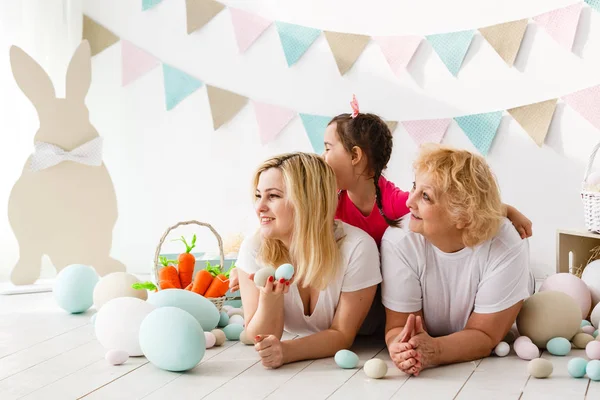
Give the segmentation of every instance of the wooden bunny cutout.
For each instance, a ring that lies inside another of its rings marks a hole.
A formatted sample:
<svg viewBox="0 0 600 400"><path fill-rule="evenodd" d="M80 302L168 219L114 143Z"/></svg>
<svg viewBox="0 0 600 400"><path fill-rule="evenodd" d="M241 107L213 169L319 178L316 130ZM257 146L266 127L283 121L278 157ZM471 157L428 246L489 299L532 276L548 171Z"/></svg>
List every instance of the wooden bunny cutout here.
<svg viewBox="0 0 600 400"><path fill-rule="evenodd" d="M116 196L111 178L101 158L101 138L90 122L85 100L91 81L91 55L89 42L83 41L76 50L69 64L66 77L66 98L56 98L53 85L49 77L39 64L21 49L15 46L10 48L10 58L13 75L20 88L36 108L39 119L39 128L35 136L35 151L28 159L20 177L11 191L8 207L9 221L19 245L19 259L11 273L11 281L16 285L32 284L40 277L42 255L47 255L51 260L57 272L71 264L83 264L92 266L100 276L126 269L124 264L110 257L112 242L112 232L118 216Z"/></svg>

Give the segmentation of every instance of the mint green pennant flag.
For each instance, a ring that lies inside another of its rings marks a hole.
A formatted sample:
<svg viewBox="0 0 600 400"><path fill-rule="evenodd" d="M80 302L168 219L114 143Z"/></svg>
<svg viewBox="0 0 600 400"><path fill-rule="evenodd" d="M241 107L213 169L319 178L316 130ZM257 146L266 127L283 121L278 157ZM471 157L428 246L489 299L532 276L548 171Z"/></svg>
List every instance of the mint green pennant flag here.
<svg viewBox="0 0 600 400"><path fill-rule="evenodd" d="M154 7L163 1L161 0L142 0L142 11L145 11Z"/></svg>
<svg viewBox="0 0 600 400"><path fill-rule="evenodd" d="M502 118L503 111L469 115L455 118L455 120L473 144L484 156L487 155L493 141Z"/></svg>
<svg viewBox="0 0 600 400"><path fill-rule="evenodd" d="M318 29L306 27L298 25L276 21L275 23L277 28L288 66L295 64L315 41L321 33L322 31Z"/></svg>
<svg viewBox="0 0 600 400"><path fill-rule="evenodd" d="M469 47L475 32L474 30L468 30L462 31L441 34L437 34L426 36L426 38L451 73L455 76L457 76Z"/></svg>
<svg viewBox="0 0 600 400"><path fill-rule="evenodd" d="M599 12L600 12L600 0L585 0L586 3L592 8Z"/></svg>
<svg viewBox="0 0 600 400"><path fill-rule="evenodd" d="M323 154L325 149L324 146L324 133L326 128L332 117L321 116L317 115L303 114L299 114L313 148L315 153L319 154Z"/></svg>
<svg viewBox="0 0 600 400"><path fill-rule="evenodd" d="M163 72L165 92L165 101L167 110L171 110L184 99L201 87L202 87L203 82L178 69L163 63Z"/></svg>

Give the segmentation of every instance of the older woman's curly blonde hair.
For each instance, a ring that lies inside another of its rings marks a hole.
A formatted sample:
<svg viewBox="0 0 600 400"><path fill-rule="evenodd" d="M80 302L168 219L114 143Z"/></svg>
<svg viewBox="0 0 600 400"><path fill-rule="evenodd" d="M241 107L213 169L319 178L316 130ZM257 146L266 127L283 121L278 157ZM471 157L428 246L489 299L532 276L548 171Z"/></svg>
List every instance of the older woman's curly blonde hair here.
<svg viewBox="0 0 600 400"><path fill-rule="evenodd" d="M465 246L472 247L492 238L498 231L504 216L504 209L501 201L499 189L494 175L483 157L465 150L461 150L438 144L429 143L423 145L419 154L413 165L415 173L426 173L434 183L440 199L447 208L454 223L464 223L463 240Z"/></svg>

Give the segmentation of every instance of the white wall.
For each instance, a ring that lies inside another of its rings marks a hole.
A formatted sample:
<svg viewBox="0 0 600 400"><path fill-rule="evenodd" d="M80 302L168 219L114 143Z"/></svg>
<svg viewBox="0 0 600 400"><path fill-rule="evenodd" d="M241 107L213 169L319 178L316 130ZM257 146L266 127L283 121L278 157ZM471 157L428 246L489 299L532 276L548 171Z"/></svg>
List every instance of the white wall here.
<svg viewBox="0 0 600 400"><path fill-rule="evenodd" d="M352 93L356 93L362 109L394 121L456 116L509 108L557 97L600 83L600 15L585 6L573 52L569 53L531 22L514 69L508 68L481 36L476 35L458 78L451 75L427 43L421 45L406 75L399 78L392 73L377 45L371 43L348 74L341 78L324 37L320 37L296 65L288 69L274 25L243 55L238 54L228 10L224 10L200 31L186 35L184 0L165 0L152 11L142 12L139 0L82 1L84 12L116 33L167 62L211 84L263 101L308 113L331 115L348 111ZM255 222L250 201L249 186L252 169L267 156L285 151L312 151L300 119L296 117L275 142L261 147L252 106L248 105L230 123L213 133L205 87L167 113L160 67L125 88L121 88L120 45L115 45L93 58L93 82L87 101L93 123L105 139L105 162L112 175L118 197L120 217L115 228L113 253L135 272L149 271L157 242L167 227L181 220L194 219L209 222L223 235L253 229ZM532 261L538 277L555 271L555 231L560 228L584 229L579 190L590 149L600 138L600 133L569 107L559 104L545 145L539 149L512 118L505 115L488 158L500 182L505 202L520 208L533 222L534 236L530 239ZM574 3L574 0L490 1L467 0L418 2L371 0L368 10L362 0L333 1L231 0L223 3L258 13L265 17L326 29L375 35L430 34L480 27L528 17ZM0 93L0 148L5 150L0 158L0 211L6 208L9 193L32 147L37 121L35 111L13 82L8 61L8 45L32 34L23 8L5 0L0 6ZM417 147L401 126L396 130L394 153L386 175L406 190L412 181L410 166ZM0 213L0 274L6 275L18 257L18 248L5 213ZM444 142L475 150L459 127L452 122ZM78 21L73 13L63 21L76 29ZM165 249L179 250L176 244L167 243ZM59 37L46 46L61 46ZM205 243L210 237L204 234L198 242ZM191 231L182 228L175 236Z"/></svg>

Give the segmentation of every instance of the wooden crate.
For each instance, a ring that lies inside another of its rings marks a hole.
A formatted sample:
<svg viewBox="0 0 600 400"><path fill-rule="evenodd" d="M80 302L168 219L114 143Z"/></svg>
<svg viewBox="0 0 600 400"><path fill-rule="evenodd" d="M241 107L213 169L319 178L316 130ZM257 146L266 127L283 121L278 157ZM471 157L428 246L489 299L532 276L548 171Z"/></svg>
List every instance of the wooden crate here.
<svg viewBox="0 0 600 400"><path fill-rule="evenodd" d="M556 273L573 273L581 266L585 267L591 255L591 250L595 247L600 245L600 234L596 234L585 230L580 231L562 230L557 230L557 242L556 246L557 252Z"/></svg>

